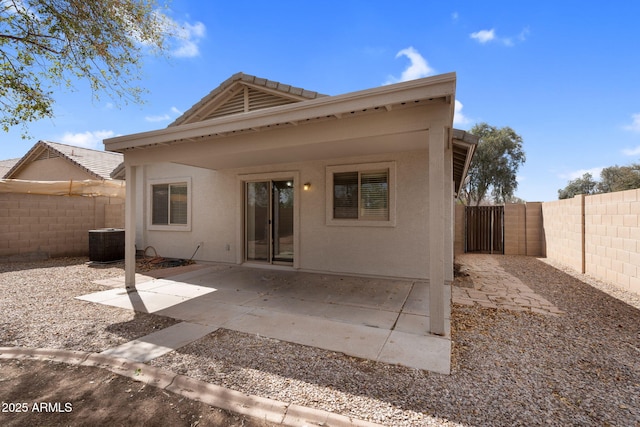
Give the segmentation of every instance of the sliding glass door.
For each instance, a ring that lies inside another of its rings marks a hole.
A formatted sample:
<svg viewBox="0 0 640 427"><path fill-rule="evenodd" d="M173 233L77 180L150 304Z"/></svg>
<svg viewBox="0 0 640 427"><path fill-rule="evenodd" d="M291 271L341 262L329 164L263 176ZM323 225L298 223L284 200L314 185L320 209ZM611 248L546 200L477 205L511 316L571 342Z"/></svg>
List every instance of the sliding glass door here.
<svg viewBox="0 0 640 427"><path fill-rule="evenodd" d="M247 182L245 186L245 257L247 261L258 261L272 263L292 263L294 258L294 242L293 211L294 197L293 180L284 180L280 181L269 181Z"/></svg>

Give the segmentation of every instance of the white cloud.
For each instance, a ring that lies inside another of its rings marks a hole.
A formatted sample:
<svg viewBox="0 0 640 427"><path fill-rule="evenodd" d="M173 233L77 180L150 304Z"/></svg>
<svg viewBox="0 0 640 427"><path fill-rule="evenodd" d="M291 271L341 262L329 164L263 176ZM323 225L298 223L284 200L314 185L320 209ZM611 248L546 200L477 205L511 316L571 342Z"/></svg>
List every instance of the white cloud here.
<svg viewBox="0 0 640 427"><path fill-rule="evenodd" d="M479 43L484 44L495 39L495 31L496 30L493 29L489 30L483 30L469 34L471 38L474 39L478 40Z"/></svg>
<svg viewBox="0 0 640 427"><path fill-rule="evenodd" d="M627 130L634 132L640 132L640 113L634 113L636 114L632 114L632 122L630 125L624 126L624 129Z"/></svg>
<svg viewBox="0 0 640 427"><path fill-rule="evenodd" d="M460 127L468 124L472 121L462 113L463 105L460 101L456 99L455 101L454 108L454 117L453 124L456 126Z"/></svg>
<svg viewBox="0 0 640 427"><path fill-rule="evenodd" d="M192 24L186 22L180 25L174 21L174 30L176 34L175 41L176 45L172 52L174 56L182 58L187 58L199 56L200 52L198 46L200 42L206 35L206 26L201 22L196 22Z"/></svg>
<svg viewBox="0 0 640 427"><path fill-rule="evenodd" d="M451 17L453 21L457 21L459 18L459 13L457 12L453 12L451 15Z"/></svg>
<svg viewBox="0 0 640 427"><path fill-rule="evenodd" d="M605 167L595 167L588 169L581 169L560 174L558 176L563 179L573 180L581 177L586 173L590 173L594 180L599 180L601 172Z"/></svg>
<svg viewBox="0 0 640 427"><path fill-rule="evenodd" d="M640 146L637 146L637 147L629 149L623 149L622 152L624 155L629 156L635 156L640 155Z"/></svg>
<svg viewBox="0 0 640 427"><path fill-rule="evenodd" d="M409 47L400 51L396 54L396 58L403 56L407 57L410 61L410 63L406 69L402 73L400 79L390 76L385 84L388 84L407 81L426 77L435 74L435 70L429 66L426 60L417 50L412 47Z"/></svg>
<svg viewBox="0 0 640 427"><path fill-rule="evenodd" d="M163 114L165 115L147 116L146 115L145 120L148 122L157 122L168 121L172 118L167 114Z"/></svg>
<svg viewBox="0 0 640 427"><path fill-rule="evenodd" d="M92 149L101 149L101 146L103 139L109 138L115 135L113 131L109 130L101 130L97 131L88 131L81 133L75 133L67 132L60 138L60 142L65 144Z"/></svg>
<svg viewBox="0 0 640 427"><path fill-rule="evenodd" d="M157 115L146 116L145 119L148 122L159 122L168 121L172 119L172 117L179 116L183 113L174 106L173 105L170 109L171 114L168 113Z"/></svg>
<svg viewBox="0 0 640 427"><path fill-rule="evenodd" d="M470 38L477 40L481 44L485 44L491 42L497 42L509 47L514 46L515 44L512 37L499 37L496 33L495 29L493 28L489 30L481 30L470 34ZM515 37L518 41L523 42L525 41L530 31L528 27L526 27Z"/></svg>
<svg viewBox="0 0 640 427"><path fill-rule="evenodd" d="M519 41L525 41L527 38L530 32L529 27L525 27L520 33L517 37Z"/></svg>

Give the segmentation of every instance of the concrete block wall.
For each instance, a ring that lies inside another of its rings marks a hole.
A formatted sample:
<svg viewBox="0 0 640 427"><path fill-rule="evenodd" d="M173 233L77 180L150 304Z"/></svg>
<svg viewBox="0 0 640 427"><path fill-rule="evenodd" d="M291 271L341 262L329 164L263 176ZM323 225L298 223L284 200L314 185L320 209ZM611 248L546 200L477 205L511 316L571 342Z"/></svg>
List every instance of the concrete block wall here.
<svg viewBox="0 0 640 427"><path fill-rule="evenodd" d="M525 255L532 256L545 256L545 247L543 229L543 221L542 202L527 202L525 205L525 240L526 242Z"/></svg>
<svg viewBox="0 0 640 427"><path fill-rule="evenodd" d="M640 294L640 189L589 196L585 197L585 273L591 276L616 285L624 289Z"/></svg>
<svg viewBox="0 0 640 427"><path fill-rule="evenodd" d="M504 251L505 255L522 255L526 254L527 243L526 240L526 208L524 204L511 204L504 206Z"/></svg>
<svg viewBox="0 0 640 427"><path fill-rule="evenodd" d="M0 193L0 262L21 261L67 256L88 256L88 230L105 227L106 212L104 208L112 203L124 206L121 199L105 197L89 197L57 196L11 193ZM123 222L115 228L123 228Z"/></svg>
<svg viewBox="0 0 640 427"><path fill-rule="evenodd" d="M575 198L542 203L542 210L544 237L546 248L546 256L577 271L584 273L584 196L578 194Z"/></svg>
<svg viewBox="0 0 640 427"><path fill-rule="evenodd" d="M118 199L112 198L109 204L104 204L104 228L124 228L125 218L125 205L123 199Z"/></svg>

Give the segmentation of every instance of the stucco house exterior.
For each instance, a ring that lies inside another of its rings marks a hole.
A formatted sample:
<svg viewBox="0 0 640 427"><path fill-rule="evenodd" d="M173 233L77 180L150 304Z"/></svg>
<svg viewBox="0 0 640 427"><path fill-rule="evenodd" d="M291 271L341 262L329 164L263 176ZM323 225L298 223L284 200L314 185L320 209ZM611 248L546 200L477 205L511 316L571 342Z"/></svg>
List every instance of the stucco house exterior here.
<svg viewBox="0 0 640 427"><path fill-rule="evenodd" d="M161 256L188 258L195 252L198 260L317 272L427 280L430 284L431 333L443 335L450 308L450 283L453 278L453 202L466 174L476 141L475 137L453 128L456 76L451 73L334 96L327 96L238 72L228 79L166 128L104 140L106 149L123 154L127 183L126 216L126 286L135 286L135 251L152 245Z"/></svg>

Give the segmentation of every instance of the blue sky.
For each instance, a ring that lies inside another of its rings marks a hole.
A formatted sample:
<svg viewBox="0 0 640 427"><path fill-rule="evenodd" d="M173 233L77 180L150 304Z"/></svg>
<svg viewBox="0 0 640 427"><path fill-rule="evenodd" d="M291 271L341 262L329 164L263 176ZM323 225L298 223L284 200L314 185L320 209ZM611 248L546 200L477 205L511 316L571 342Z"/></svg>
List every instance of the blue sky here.
<svg viewBox="0 0 640 427"><path fill-rule="evenodd" d="M171 42L172 58L145 57L141 85L149 91L144 105L117 105L107 97L95 102L87 87L79 83L76 92L56 91L55 117L29 125L32 140L21 140L19 128L1 136L0 159L21 157L40 139L99 149L103 149L102 138L162 128L233 74L239 71L330 95L335 95L389 83L453 71L457 73L457 106L455 127L466 130L482 120L496 127L509 126L523 137L527 161L518 173L519 185L516 195L528 201L557 200L557 190L588 170L596 177L602 167L640 162L640 1L599 2L540 0L533 2L387 1L220 1L174 0L165 14L183 28L182 37Z"/></svg>

